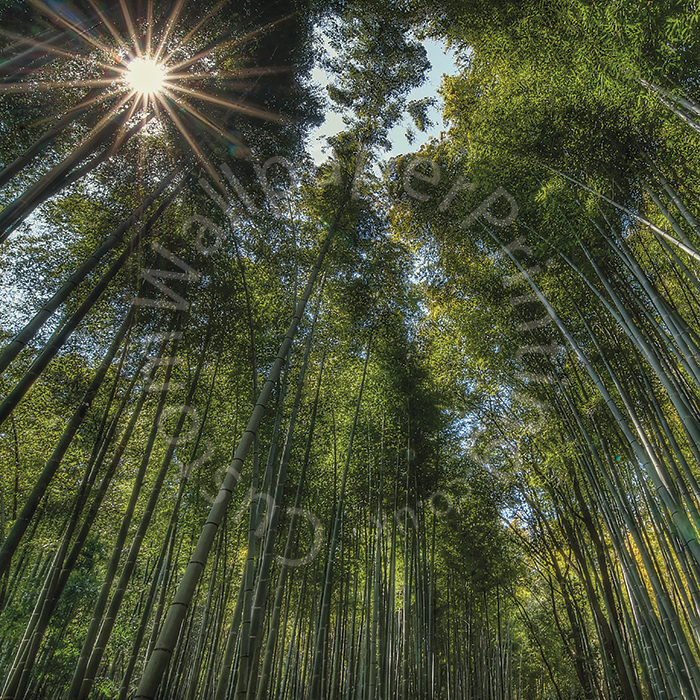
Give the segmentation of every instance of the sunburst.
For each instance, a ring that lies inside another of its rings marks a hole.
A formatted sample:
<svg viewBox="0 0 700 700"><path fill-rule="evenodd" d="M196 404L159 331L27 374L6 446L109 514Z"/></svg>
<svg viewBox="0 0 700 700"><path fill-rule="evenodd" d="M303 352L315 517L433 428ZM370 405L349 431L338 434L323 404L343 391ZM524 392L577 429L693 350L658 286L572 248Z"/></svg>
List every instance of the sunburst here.
<svg viewBox="0 0 700 700"><path fill-rule="evenodd" d="M146 56L133 59L127 67L127 71L124 78L127 84L135 93L150 97L161 93L167 79L168 73L166 69L156 61Z"/></svg>
<svg viewBox="0 0 700 700"><path fill-rule="evenodd" d="M217 37L212 22L224 3L214 6L191 28L183 29L181 19L186 0L177 0L167 16L156 17L153 0L146 2L143 16L134 14L125 0L111 4L117 10L110 15L94 0L88 0L95 14L79 16L73 5L32 0L32 6L42 13L50 28L47 36L35 38L23 37L0 30L0 34L14 42L18 52L34 55L24 66L20 61L11 74L12 62L6 63L5 78L0 84L0 93L50 91L72 88L89 88L68 112L80 116L101 102L103 114L85 135L83 144L103 133L121 146L120 135L137 133L136 122L168 120L180 133L190 152L208 172L212 169L193 130L202 129L227 140L229 151L242 158L251 154L242 140L224 124L231 113L271 121L284 121L280 116L255 104L246 94L251 92L251 78L276 71L270 68L246 68L224 71L219 69L217 51L242 49L266 27L257 27L252 31L237 33L226 23L218 22L222 30ZM61 62L70 68L71 77L64 80L50 79ZM119 122L119 133L114 134L114 123Z"/></svg>

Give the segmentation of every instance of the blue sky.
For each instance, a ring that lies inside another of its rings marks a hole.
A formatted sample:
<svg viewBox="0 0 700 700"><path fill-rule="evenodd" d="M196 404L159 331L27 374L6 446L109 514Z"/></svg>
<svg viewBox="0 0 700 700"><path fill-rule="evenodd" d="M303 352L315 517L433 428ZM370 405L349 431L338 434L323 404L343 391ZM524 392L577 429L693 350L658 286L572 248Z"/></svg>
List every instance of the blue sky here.
<svg viewBox="0 0 700 700"><path fill-rule="evenodd" d="M429 111L429 116L435 125L426 132L418 132L414 126L415 141L410 145L405 135L407 128L412 125L408 117L403 124L395 126L389 134L394 148L384 156L390 158L403 153L416 151L433 136L437 137L444 128L441 115L442 109L442 100L437 91L443 74L453 75L458 72L453 52L447 52L443 44L428 39L424 43L431 66L426 82L420 87L411 92L409 100L430 96L437 98L437 106ZM328 110L324 124L311 132L309 150L316 164L323 162L328 156L321 151L325 143L324 137L331 136L343 129L342 115ZM313 80L324 86L328 83L328 75L317 67L312 74Z"/></svg>

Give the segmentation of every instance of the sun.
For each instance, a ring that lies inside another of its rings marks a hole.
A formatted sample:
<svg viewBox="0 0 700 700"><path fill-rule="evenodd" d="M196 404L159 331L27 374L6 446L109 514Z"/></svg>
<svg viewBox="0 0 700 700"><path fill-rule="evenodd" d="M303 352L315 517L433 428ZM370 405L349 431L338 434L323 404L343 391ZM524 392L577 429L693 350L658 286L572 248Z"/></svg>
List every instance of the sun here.
<svg viewBox="0 0 700 700"><path fill-rule="evenodd" d="M154 60L149 58L139 57L134 59L128 64L124 77L127 84L133 91L139 95L154 95L162 91L167 75L166 68Z"/></svg>

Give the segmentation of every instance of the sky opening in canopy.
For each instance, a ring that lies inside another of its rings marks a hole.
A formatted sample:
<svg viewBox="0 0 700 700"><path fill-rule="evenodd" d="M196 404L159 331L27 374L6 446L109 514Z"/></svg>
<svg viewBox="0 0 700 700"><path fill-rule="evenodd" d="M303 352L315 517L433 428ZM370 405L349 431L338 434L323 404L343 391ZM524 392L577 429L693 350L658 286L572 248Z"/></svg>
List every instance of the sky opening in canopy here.
<svg viewBox="0 0 700 700"><path fill-rule="evenodd" d="M438 93L443 74L456 75L459 71L454 51L448 49L438 41L428 39L423 42L431 67L422 86L411 91L408 100L416 100L427 97L433 97L438 101L429 110L428 115L432 123L423 133L416 130L409 117L405 117L401 124L394 126L389 133L393 149L386 154L386 158L391 158L404 153L416 151L432 138L439 138L443 129L442 116L442 99ZM345 128L342 114L327 109L324 123L310 132L309 139L309 150L316 166L327 160L329 153L326 138L336 135ZM330 75L319 66L315 66L311 78L325 89L332 79ZM412 132L414 137L411 143L406 135ZM326 41L325 46L328 51L332 52Z"/></svg>

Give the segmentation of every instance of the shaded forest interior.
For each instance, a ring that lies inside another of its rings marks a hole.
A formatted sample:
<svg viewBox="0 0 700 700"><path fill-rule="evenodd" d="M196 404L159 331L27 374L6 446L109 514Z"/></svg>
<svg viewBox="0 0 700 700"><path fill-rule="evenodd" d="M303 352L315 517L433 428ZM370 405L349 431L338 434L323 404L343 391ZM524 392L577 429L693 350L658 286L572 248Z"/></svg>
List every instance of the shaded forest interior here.
<svg viewBox="0 0 700 700"><path fill-rule="evenodd" d="M485 0L321 1L0 0L0 700L700 700L700 24L696 1ZM427 72L426 38L451 46L460 69L439 87L445 130L413 152L389 158L391 128L410 122L412 133L427 131L436 98L410 99ZM308 153L309 133L331 109L345 119L320 165ZM325 90L310 79L319 64L331 78Z"/></svg>

